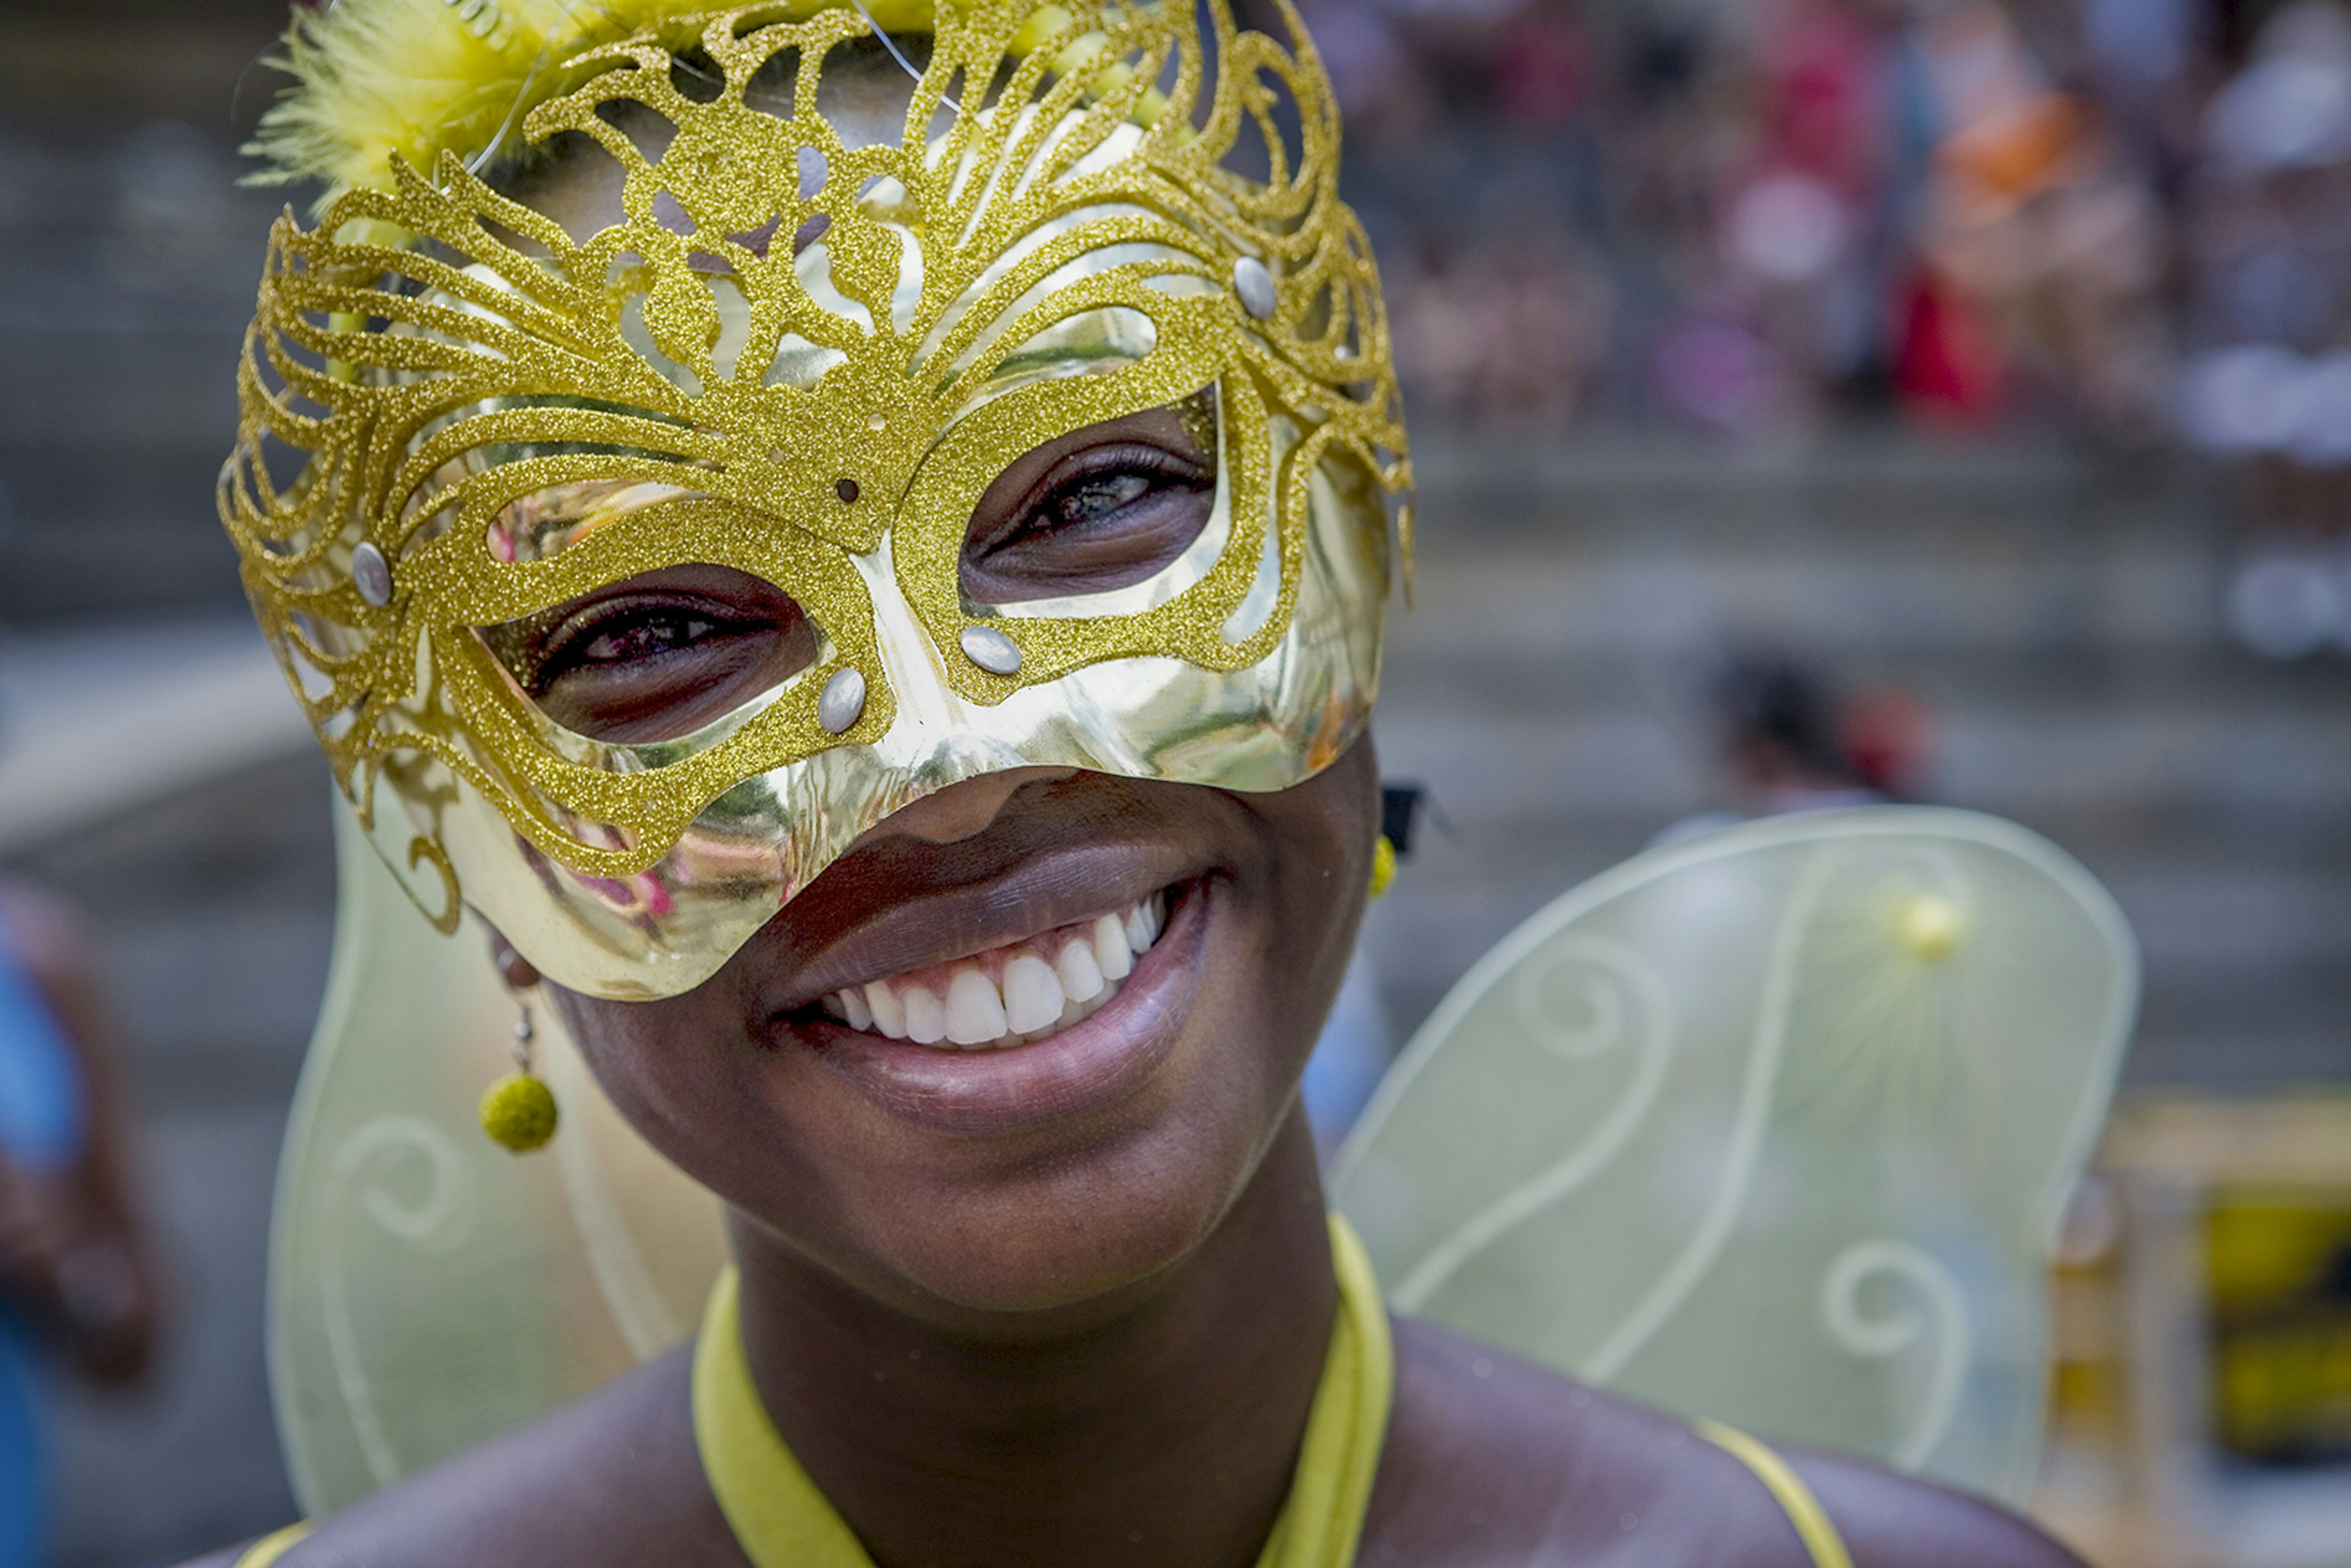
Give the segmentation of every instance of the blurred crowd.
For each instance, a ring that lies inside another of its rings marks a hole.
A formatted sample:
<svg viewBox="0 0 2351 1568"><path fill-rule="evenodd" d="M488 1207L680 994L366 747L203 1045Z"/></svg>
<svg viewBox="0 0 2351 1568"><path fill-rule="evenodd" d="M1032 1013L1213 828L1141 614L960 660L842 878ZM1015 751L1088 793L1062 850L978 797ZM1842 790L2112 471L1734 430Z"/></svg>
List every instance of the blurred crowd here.
<svg viewBox="0 0 2351 1568"><path fill-rule="evenodd" d="M1855 413L1942 427L2053 426L2126 447L2184 442L2212 455L2238 486L2245 538L2228 612L2241 640L2275 657L2351 645L2351 9L2334 0L1767 0L1593 4L1576 0L1315 0L1307 10L1349 114L1351 179L1388 272L1400 358L1418 417L1546 429L1589 418L1664 419L1743 437L1784 434Z"/></svg>

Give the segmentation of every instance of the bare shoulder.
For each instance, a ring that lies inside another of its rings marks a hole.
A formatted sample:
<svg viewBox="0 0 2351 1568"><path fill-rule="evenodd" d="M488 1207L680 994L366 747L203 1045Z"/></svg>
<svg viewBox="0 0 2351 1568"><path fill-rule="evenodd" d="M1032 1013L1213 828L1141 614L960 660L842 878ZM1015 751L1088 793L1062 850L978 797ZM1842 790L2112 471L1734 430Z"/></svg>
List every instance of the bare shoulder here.
<svg viewBox="0 0 2351 1568"><path fill-rule="evenodd" d="M1792 1449L1786 1457L1835 1522L1859 1568L2083 1568L2080 1559L2029 1522L1991 1501L1900 1476L1846 1457Z"/></svg>
<svg viewBox="0 0 2351 1568"><path fill-rule="evenodd" d="M1396 1322L1397 1385L1394 1414L1359 1562L1410 1568L1510 1563L1649 1568L1704 1562L1715 1568L1810 1568L1810 1557L1784 1511L1746 1465L1675 1420L1606 1396L1448 1332L1404 1320ZM2080 1568L2075 1559L2024 1522L1991 1505L1896 1477L1860 1462L1800 1451L1789 1459L1831 1515L1859 1568Z"/></svg>
<svg viewBox="0 0 2351 1568"><path fill-rule="evenodd" d="M319 1523L315 1532L278 1560L278 1568L439 1568L452 1563L497 1563L504 1568L631 1568L654 1562L688 1568L747 1568L703 1476L693 1437L686 1350L671 1353L559 1412L399 1484ZM184 1568L232 1568L239 1553L230 1552L198 1560Z"/></svg>

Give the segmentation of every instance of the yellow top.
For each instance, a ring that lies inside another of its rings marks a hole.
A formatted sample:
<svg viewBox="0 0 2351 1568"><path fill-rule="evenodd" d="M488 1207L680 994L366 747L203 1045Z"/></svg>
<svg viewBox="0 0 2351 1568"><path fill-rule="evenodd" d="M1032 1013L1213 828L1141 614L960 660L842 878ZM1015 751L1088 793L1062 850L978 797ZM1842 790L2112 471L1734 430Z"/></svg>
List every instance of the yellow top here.
<svg viewBox="0 0 2351 1568"><path fill-rule="evenodd" d="M1702 1420L1695 1423L1695 1431L1743 1462L1768 1489L1787 1515L1808 1552L1814 1568L1854 1568L1853 1561L1826 1511L1794 1470L1772 1449L1748 1435L1716 1422Z"/></svg>
<svg viewBox="0 0 2351 1568"><path fill-rule="evenodd" d="M1381 1452L1393 1391L1394 1358L1384 1303L1362 1247L1343 1220L1333 1214L1331 1228L1341 1305L1288 1499L1259 1561L1259 1568L1343 1568L1353 1561ZM697 1442L713 1491L753 1568L872 1568L862 1545L799 1465L768 1415L751 1381L739 1331L737 1274L729 1269L714 1291L695 1354L694 1401Z"/></svg>
<svg viewBox="0 0 2351 1568"><path fill-rule="evenodd" d="M1384 1303L1362 1246L1343 1219L1333 1213L1330 1228L1342 1303L1289 1496L1259 1561L1259 1568L1346 1568L1353 1560L1384 1437L1394 1387L1394 1354ZM713 1291L694 1360L693 1401L697 1446L715 1497L754 1568L873 1568L861 1544L797 1460L771 1421L752 1383L739 1330L738 1275L729 1267ZM1852 1560L1823 1507L1785 1461L1761 1442L1718 1423L1699 1421L1694 1429L1749 1466L1785 1511L1816 1568L1855 1568ZM240 1558L235 1568L267 1568L308 1532L299 1523L267 1537Z"/></svg>

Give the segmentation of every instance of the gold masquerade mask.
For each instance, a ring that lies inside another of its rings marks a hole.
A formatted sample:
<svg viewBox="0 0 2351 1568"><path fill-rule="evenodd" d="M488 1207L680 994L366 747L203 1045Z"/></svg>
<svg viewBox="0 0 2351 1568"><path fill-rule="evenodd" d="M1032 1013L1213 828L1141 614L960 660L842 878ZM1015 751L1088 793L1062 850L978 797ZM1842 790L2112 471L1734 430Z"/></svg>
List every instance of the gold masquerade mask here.
<svg viewBox="0 0 2351 1568"><path fill-rule="evenodd" d="M467 168L445 144L429 173L392 154L388 187L346 190L310 230L279 221L240 374L242 432L220 493L252 601L363 825L447 931L471 904L552 979L610 998L664 997L695 987L861 834L911 800L978 773L1039 764L1259 791L1292 787L1335 759L1363 729L1374 695L1392 528L1409 569L1408 466L1375 272L1359 225L1336 195L1338 127L1328 83L1293 17L1294 51L1235 26L1227 5L938 4L926 67L902 86L903 135L865 143L837 127L826 80L875 48L866 16L799 0L674 18L562 56L519 82L507 167L609 159L622 217L582 235ZM805 612L809 650L797 673L676 738L626 744L565 728L535 698L510 629L644 573L684 566L726 567L772 584ZM1143 582L1015 604L976 601L959 571L974 507L1012 458L1089 425L1176 405L1216 468L1213 508L1191 545ZM413 0L457 26L505 26L495 6Z"/></svg>

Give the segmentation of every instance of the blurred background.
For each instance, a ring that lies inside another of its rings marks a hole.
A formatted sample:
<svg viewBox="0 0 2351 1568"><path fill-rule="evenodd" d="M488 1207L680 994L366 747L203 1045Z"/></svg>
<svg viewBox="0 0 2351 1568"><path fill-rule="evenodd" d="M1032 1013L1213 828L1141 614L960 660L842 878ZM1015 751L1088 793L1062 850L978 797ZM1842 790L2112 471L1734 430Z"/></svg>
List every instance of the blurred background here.
<svg viewBox="0 0 2351 1568"><path fill-rule="evenodd" d="M2054 1429L2037 1511L2111 1568L2351 1563L2351 13L2334 0L1321 0L1307 11L1349 114L1348 183L1384 265L1421 477L1418 607L1395 618L1378 735L1384 771L1427 792L1400 894L1375 907L1352 1003L1372 1037L1399 1044L1472 959L1538 906L1680 821L1872 797L1951 802L2016 818L2077 854L2116 893L2144 943L2148 987L2123 1103L2060 1260ZM123 1086L131 1189L167 1287L154 1366L129 1391L64 1386L56 1561L75 1568L165 1563L291 1517L263 1377L261 1298L270 1175L329 949L332 891L326 776L247 622L210 491L234 429L233 367L277 194L238 188L238 145L277 83L256 61L286 18L283 0L4 0L0 51L0 875L76 909Z"/></svg>

